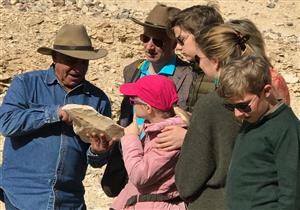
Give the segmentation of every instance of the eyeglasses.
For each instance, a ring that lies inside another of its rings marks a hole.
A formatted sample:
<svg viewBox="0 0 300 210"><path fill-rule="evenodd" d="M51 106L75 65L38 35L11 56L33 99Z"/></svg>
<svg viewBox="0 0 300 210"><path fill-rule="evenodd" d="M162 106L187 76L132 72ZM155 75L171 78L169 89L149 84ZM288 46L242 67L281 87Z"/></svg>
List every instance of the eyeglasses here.
<svg viewBox="0 0 300 210"><path fill-rule="evenodd" d="M247 102L237 103L236 104L224 103L223 106L227 109L233 112L236 108L237 109L242 112L248 113L252 111L251 106L257 96L256 96L251 100Z"/></svg>
<svg viewBox="0 0 300 210"><path fill-rule="evenodd" d="M144 43L148 43L152 38L152 42L154 43L154 45L160 48L162 48L164 44L164 41L163 40L151 37L148 36L144 34L141 34L140 36L140 40Z"/></svg>
<svg viewBox="0 0 300 210"><path fill-rule="evenodd" d="M176 40L179 45L184 46L184 42L188 39L189 35L185 37L182 37L181 35L177 37L176 36Z"/></svg>
<svg viewBox="0 0 300 210"><path fill-rule="evenodd" d="M138 104L145 105L147 104L138 99L133 97L130 97L129 99L130 105L135 105Z"/></svg>

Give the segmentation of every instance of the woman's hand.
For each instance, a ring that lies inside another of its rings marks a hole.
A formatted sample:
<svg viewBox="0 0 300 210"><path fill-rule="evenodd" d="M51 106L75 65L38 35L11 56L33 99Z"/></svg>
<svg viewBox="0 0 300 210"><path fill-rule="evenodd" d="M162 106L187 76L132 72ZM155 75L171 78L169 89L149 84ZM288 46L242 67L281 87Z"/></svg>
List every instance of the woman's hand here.
<svg viewBox="0 0 300 210"><path fill-rule="evenodd" d="M158 134L156 139L155 140L155 146L160 149L163 150L168 151L175 150L181 148L182 145L187 131L186 129L178 126L168 126L163 129L162 130L160 134Z"/></svg>

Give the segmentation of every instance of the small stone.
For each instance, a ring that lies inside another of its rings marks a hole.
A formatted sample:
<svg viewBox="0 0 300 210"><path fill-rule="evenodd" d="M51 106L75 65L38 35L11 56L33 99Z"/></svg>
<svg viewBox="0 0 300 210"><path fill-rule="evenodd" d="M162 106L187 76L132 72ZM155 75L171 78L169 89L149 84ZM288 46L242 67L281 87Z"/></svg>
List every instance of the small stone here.
<svg viewBox="0 0 300 210"><path fill-rule="evenodd" d="M284 73L283 76L287 83L293 84L299 82L299 78L293 74L289 73Z"/></svg>
<svg viewBox="0 0 300 210"><path fill-rule="evenodd" d="M267 4L267 7L270 8L275 8L276 4L272 2L271 2Z"/></svg>
<svg viewBox="0 0 300 210"><path fill-rule="evenodd" d="M10 4L13 5L17 5L15 4L19 3L19 0L10 0Z"/></svg>
<svg viewBox="0 0 300 210"><path fill-rule="evenodd" d="M84 5L81 9L81 10L85 15L89 10L89 9L87 5Z"/></svg>
<svg viewBox="0 0 300 210"><path fill-rule="evenodd" d="M53 5L56 6L64 6L65 4L65 0L53 0Z"/></svg>

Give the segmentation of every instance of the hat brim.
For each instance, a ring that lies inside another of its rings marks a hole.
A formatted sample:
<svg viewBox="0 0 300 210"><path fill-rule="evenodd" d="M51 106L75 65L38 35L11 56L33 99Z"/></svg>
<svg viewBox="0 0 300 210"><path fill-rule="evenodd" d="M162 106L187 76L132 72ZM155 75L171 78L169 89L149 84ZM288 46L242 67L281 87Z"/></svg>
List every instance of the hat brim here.
<svg viewBox="0 0 300 210"><path fill-rule="evenodd" d="M142 22L132 17L130 17L131 20L136 23L143 26L151 27L153 28L166 30L168 28L165 26L155 25L151 23L146 22Z"/></svg>
<svg viewBox="0 0 300 210"><path fill-rule="evenodd" d="M138 88L136 84L137 83L124 83L126 84L122 84L119 89L122 94L128 96L137 96L138 94L137 95L138 90L137 90Z"/></svg>
<svg viewBox="0 0 300 210"><path fill-rule="evenodd" d="M76 58L80 59L89 60L93 60L101 58L106 56L108 52L104 49L99 49L92 51L71 50L59 50L46 47L41 47L37 49L37 53L38 52L44 55L52 55L53 52L58 52L65 55Z"/></svg>

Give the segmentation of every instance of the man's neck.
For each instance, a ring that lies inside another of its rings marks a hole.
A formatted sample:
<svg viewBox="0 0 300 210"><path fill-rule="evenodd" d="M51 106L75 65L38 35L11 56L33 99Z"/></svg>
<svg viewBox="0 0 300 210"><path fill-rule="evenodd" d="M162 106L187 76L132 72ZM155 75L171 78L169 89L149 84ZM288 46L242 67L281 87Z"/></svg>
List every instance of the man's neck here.
<svg viewBox="0 0 300 210"><path fill-rule="evenodd" d="M158 62L150 62L149 69L148 69L151 75L152 72L152 74L155 73L155 74L159 73L164 66L169 63L171 59L174 54L170 56L162 61Z"/></svg>

